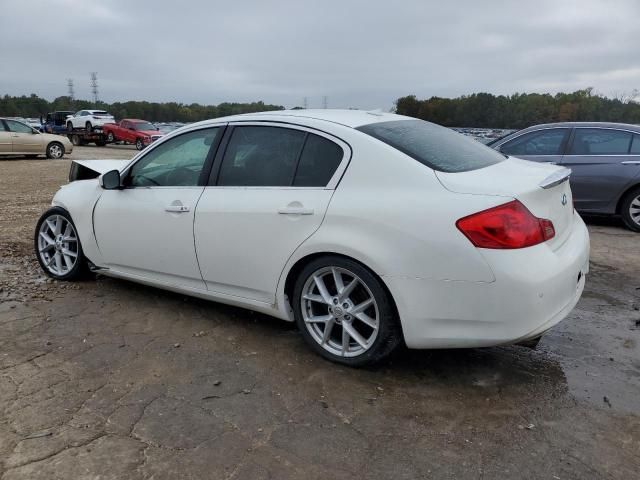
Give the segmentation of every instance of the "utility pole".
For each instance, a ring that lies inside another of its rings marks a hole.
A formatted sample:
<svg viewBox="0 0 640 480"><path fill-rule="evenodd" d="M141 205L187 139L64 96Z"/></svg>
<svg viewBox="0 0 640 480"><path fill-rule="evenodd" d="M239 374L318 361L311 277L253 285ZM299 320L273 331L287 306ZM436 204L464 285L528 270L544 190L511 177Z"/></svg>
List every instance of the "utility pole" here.
<svg viewBox="0 0 640 480"><path fill-rule="evenodd" d="M75 99L74 83L73 79L69 78L70 79L67 79L68 93L69 101L73 103Z"/></svg>
<svg viewBox="0 0 640 480"><path fill-rule="evenodd" d="M91 72L90 76L91 82L90 80L90 85L93 97L94 105L95 106L97 106L99 100L98 99L98 87L97 72Z"/></svg>
<svg viewBox="0 0 640 480"><path fill-rule="evenodd" d="M308 108L308 99L305 95L305 97L303 97L303 108L306 109Z"/></svg>
<svg viewBox="0 0 640 480"><path fill-rule="evenodd" d="M328 96L324 95L326 96L323 96L323 109L327 109L328 107Z"/></svg>

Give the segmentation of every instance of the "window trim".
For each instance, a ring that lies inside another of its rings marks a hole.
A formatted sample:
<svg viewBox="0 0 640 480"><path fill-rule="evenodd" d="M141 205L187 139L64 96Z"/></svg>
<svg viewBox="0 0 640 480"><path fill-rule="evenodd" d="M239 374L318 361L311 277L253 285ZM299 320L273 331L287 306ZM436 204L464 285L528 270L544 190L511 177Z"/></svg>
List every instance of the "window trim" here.
<svg viewBox="0 0 640 480"><path fill-rule="evenodd" d="M556 154L540 155L524 155L527 156L544 156L548 157L553 156L564 156L568 150L569 152L569 145L572 144L573 138L574 127L568 126L564 127L560 126L554 126L552 127L546 127L537 129L533 129L517 134L511 138L507 139L502 143L496 147L500 152L511 157L517 157L517 155L507 153L502 151L502 148L509 143L514 141L523 136L548 130L567 130L568 132L561 144L560 152Z"/></svg>
<svg viewBox="0 0 640 480"><path fill-rule="evenodd" d="M130 170L140 161L161 145L175 138L198 131L219 128L218 132L208 152L201 172L198 180L198 184L193 186L159 186L155 185L145 186L123 186L122 189L175 189L202 188L206 185L206 181L209 177L215 156L220 146L223 137L227 129L227 122L224 122L207 125L203 125L163 137L161 141L154 142L149 146L133 158L129 164L123 169L120 175L123 183L125 178L129 177Z"/></svg>
<svg viewBox="0 0 640 480"><path fill-rule="evenodd" d="M623 128L591 126L574 126L566 150L564 156L569 157L630 157L628 156L636 157L640 157L640 154L632 154L630 151L634 139L634 135L640 136L640 132ZM570 153L575 137L575 132L579 129L602 130L612 130L631 134L631 140L629 143L626 154L572 154Z"/></svg>
<svg viewBox="0 0 640 480"><path fill-rule="evenodd" d="M343 176L352 158L352 150L349 144L334 135L312 127L286 122L252 120L248 121L238 120L229 123L215 157L209 178L205 188L267 190L281 189L294 190L335 190ZM343 151L343 157L326 186L228 186L218 185L221 167L229 142L235 128L244 126L257 126L283 128L305 132L307 135L304 140L299 152L293 179L295 180L295 177L304 147L309 134L314 134L323 137L339 146Z"/></svg>

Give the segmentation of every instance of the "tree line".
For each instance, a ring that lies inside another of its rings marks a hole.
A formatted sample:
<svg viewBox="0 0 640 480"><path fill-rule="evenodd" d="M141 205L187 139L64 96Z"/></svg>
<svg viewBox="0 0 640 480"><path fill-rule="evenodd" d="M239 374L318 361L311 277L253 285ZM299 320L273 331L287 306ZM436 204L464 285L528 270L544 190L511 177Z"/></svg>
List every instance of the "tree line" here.
<svg viewBox="0 0 640 480"><path fill-rule="evenodd" d="M88 109L103 109L114 115L116 119L129 118L139 118L157 122L192 122L230 115L284 109L281 105L266 104L262 101L247 103L223 103L216 105L202 105L197 103L187 104L172 102L163 103L140 101L116 102L110 104L103 102L94 103L86 100L72 100L66 96L62 96L50 101L33 94L29 96L13 96L5 95L0 98L0 116L13 117L32 117L39 118L49 112L66 110L73 111Z"/></svg>
<svg viewBox="0 0 640 480"><path fill-rule="evenodd" d="M640 104L636 100L639 96L637 90L628 95L620 95L616 98L609 98L595 93L590 88L569 93L545 94L529 93L518 93L509 96L478 93L452 98L433 97L419 101L414 94L397 99L395 109L397 113L452 127L469 127L518 129L541 123L572 121L602 121L632 123L640 123Z"/></svg>

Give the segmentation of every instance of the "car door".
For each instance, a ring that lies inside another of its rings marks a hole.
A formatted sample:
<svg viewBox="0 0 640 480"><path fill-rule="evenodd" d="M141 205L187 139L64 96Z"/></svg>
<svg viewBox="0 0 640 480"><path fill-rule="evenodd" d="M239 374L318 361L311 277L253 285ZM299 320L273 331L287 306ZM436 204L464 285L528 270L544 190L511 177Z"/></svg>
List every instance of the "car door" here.
<svg viewBox="0 0 640 480"><path fill-rule="evenodd" d="M633 163L626 163L638 159L637 155L632 157L631 151L634 133L620 129L593 127L576 127L572 136L569 147L562 161L562 165L572 170L571 183L575 206L578 210L602 213L613 213L619 196L625 190L637 173Z"/></svg>
<svg viewBox="0 0 640 480"><path fill-rule="evenodd" d="M531 161L550 163L560 163L572 128L562 127L559 128L546 128L528 132L509 140L498 147L499 151L507 155Z"/></svg>
<svg viewBox="0 0 640 480"><path fill-rule="evenodd" d="M12 152L12 143L11 134L5 124L4 121L0 119L0 154L8 154Z"/></svg>
<svg viewBox="0 0 640 480"><path fill-rule="evenodd" d="M43 138L39 133L31 127L21 122L13 120L4 120L9 130L12 144L12 152L18 154L43 154L44 152Z"/></svg>
<svg viewBox="0 0 640 480"><path fill-rule="evenodd" d="M350 158L350 149L344 142L329 135L300 127L292 127L262 122L258 124L246 123L229 126L219 150L209 184L205 189L197 208L195 220L195 244L201 270L208 289L217 293L269 303L274 303L278 279L288 259L300 244L317 230L322 222L334 190Z"/></svg>
<svg viewBox="0 0 640 480"><path fill-rule="evenodd" d="M192 130L163 142L146 152L122 174L122 190L104 190L96 205L94 213L94 228L97 243L106 265L114 271L167 285L204 291L205 287L197 262L194 246L193 226L195 208L203 190L224 125Z"/></svg>

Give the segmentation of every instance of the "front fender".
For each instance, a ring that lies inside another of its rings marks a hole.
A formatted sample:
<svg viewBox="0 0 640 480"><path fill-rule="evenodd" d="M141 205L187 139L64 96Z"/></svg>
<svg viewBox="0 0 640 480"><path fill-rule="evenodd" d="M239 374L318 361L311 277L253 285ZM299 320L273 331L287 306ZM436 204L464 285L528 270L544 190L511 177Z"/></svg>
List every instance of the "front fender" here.
<svg viewBox="0 0 640 480"><path fill-rule="evenodd" d="M92 179L88 180L81 180L70 183L61 187L55 195L52 201L52 206L58 206L65 209L70 215L76 227L84 254L90 261L96 265L103 265L103 260L96 241L93 226L93 212L96 204L102 193L102 190L99 185L97 179Z"/></svg>

